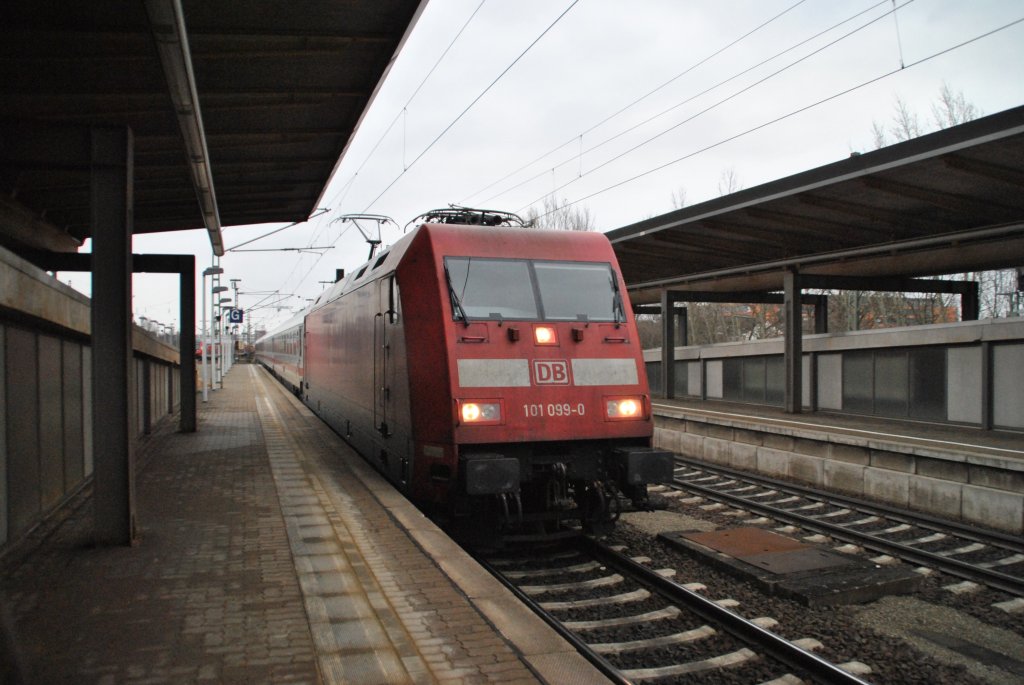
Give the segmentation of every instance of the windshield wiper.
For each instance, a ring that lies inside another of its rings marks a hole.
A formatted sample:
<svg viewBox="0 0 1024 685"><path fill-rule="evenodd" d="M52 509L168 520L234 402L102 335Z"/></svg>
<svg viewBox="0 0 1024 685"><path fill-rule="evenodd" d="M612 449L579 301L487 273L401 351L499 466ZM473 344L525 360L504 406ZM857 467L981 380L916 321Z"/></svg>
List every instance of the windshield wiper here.
<svg viewBox="0 0 1024 685"><path fill-rule="evenodd" d="M618 324L625 323L626 319L625 315L623 302L617 279L613 272L610 277L612 287L614 292L613 299L613 309L614 323Z"/></svg>
<svg viewBox="0 0 1024 685"><path fill-rule="evenodd" d="M445 264L444 269L451 305L456 318L460 318L467 328L469 325L467 316L460 299L455 290L452 284L449 271L447 264Z"/></svg>

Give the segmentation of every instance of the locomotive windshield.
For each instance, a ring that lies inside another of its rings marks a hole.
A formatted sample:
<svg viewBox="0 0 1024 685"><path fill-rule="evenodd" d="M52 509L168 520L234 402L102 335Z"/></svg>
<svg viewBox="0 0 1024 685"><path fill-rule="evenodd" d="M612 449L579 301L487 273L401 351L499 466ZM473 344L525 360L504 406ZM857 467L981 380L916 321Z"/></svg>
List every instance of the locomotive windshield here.
<svg viewBox="0 0 1024 685"><path fill-rule="evenodd" d="M559 321L588 321L607 322L623 320L617 306L618 291L614 273L608 263L446 257L445 266L455 319L517 319Z"/></svg>

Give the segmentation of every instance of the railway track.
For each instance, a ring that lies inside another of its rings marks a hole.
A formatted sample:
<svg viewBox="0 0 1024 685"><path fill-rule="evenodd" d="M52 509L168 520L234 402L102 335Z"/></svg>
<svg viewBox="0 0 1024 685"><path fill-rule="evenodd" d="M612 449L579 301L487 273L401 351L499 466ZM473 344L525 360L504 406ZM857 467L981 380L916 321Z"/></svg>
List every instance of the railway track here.
<svg viewBox="0 0 1024 685"><path fill-rule="evenodd" d="M681 584L672 579L674 569L653 570L644 565L645 558L631 558L586 536L569 543L525 554L480 559L481 563L616 683L656 682L669 683L687 679L790 685L803 682L861 684L865 682L852 673L856 665L836 666L811 652L821 645L813 640L788 641L771 631L778 623L769 616L747 620L731 609L736 604L730 600L713 601L700 593L704 586Z"/></svg>
<svg viewBox="0 0 1024 685"><path fill-rule="evenodd" d="M1019 596L1024 598L1024 539L843 496L818 491L773 479L677 457L676 476L671 489L752 513L886 555Z"/></svg>

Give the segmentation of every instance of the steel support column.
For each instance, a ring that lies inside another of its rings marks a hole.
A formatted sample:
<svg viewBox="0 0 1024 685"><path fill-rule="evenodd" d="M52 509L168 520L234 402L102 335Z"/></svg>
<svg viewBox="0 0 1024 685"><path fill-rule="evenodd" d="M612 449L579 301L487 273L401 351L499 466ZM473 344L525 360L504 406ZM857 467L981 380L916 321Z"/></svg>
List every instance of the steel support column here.
<svg viewBox="0 0 1024 685"><path fill-rule="evenodd" d="M94 458L94 537L97 544L131 545L136 540L133 429L134 401L131 298L132 264L131 241L133 222L133 138L130 128L116 129L93 129L91 136L91 219L93 234L91 326L92 346L92 410Z"/></svg>
<svg viewBox="0 0 1024 685"><path fill-rule="evenodd" d="M196 406L196 376L195 353L196 348L195 327L195 256L180 256L180 308L179 319L181 323L179 343L180 367L180 430L185 433L197 431Z"/></svg>
<svg viewBox="0 0 1024 685"><path fill-rule="evenodd" d="M800 277L795 268L789 268L784 275L784 300L783 304L785 367L785 409L787 413L797 414L802 412L802 315Z"/></svg>
<svg viewBox="0 0 1024 685"><path fill-rule="evenodd" d="M673 293L667 289L661 292L662 338L661 382L662 386L662 396L666 399L674 399L675 373L675 313Z"/></svg>

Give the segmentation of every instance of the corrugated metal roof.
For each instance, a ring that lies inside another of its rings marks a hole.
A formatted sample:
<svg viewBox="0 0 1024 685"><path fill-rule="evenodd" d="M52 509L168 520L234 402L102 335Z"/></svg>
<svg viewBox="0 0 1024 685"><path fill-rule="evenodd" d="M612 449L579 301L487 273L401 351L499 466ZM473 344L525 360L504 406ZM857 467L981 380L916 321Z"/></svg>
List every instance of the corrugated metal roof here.
<svg viewBox="0 0 1024 685"><path fill-rule="evenodd" d="M355 129L426 0L326 0L235 2L228 0L180 0L221 223L227 225L304 220L312 212ZM57 126L75 130L95 126L130 126L135 138L135 233L204 228L184 140L157 45L167 27L153 25L153 4L176 0L62 2L57 0L5 3L0 11L0 122L6 135L0 137L0 192L40 219L80 240L89 236L89 175L79 162L54 163L61 150L41 150Z"/></svg>
<svg viewBox="0 0 1024 685"><path fill-rule="evenodd" d="M922 276L1024 265L1024 106L954 127L646 220L609 233L635 302L654 301L660 289L711 291L743 291L781 289L783 270L794 267L806 274L856 276Z"/></svg>

